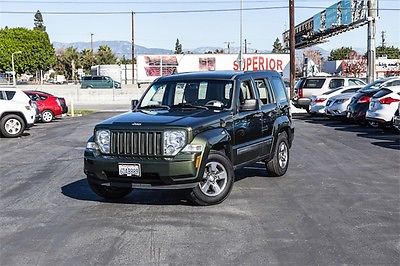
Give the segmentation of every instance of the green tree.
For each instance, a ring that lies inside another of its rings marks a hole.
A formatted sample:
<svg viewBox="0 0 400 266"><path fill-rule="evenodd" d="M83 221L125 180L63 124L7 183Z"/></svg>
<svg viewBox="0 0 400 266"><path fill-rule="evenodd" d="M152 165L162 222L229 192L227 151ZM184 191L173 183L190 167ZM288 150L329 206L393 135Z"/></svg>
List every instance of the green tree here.
<svg viewBox="0 0 400 266"><path fill-rule="evenodd" d="M392 46L390 47L384 46L380 46L376 48L376 56L379 57L385 57L385 56L389 59L399 59L400 57L400 49L396 47Z"/></svg>
<svg viewBox="0 0 400 266"><path fill-rule="evenodd" d="M182 44L180 44L178 37L175 44L175 49L174 53L177 54L183 54L182 48Z"/></svg>
<svg viewBox="0 0 400 266"><path fill-rule="evenodd" d="M23 73L35 73L40 70L46 71L54 65L56 61L55 52L53 47L46 32L35 30L31 30L24 28L9 28L7 29L0 29L0 70L4 71L11 70L11 54L17 51L22 51L21 54L16 55L15 64L15 71L20 74Z"/></svg>
<svg viewBox="0 0 400 266"><path fill-rule="evenodd" d="M72 80L75 76L75 70L79 67L81 67L80 53L78 52L76 48L72 47L68 47L57 56L57 62L55 66L54 65L54 70L58 73L56 74L64 75L67 79Z"/></svg>
<svg viewBox="0 0 400 266"><path fill-rule="evenodd" d="M80 64L87 74L88 72L89 74L92 65L95 63L94 60L94 56L92 53L91 49L83 49L80 53Z"/></svg>
<svg viewBox="0 0 400 266"><path fill-rule="evenodd" d="M285 50L282 45L279 39L280 38L276 38L276 40L274 42L273 46L272 53L284 53L285 51Z"/></svg>
<svg viewBox="0 0 400 266"><path fill-rule="evenodd" d="M38 9L36 13L34 16L34 28L35 30L46 31L46 26L45 26L43 21L43 17L40 11Z"/></svg>
<svg viewBox="0 0 400 266"><path fill-rule="evenodd" d="M329 54L328 60L332 61L337 60L341 60L348 59L350 55L351 54L355 52L352 48L353 47L342 47L340 48L331 50L330 55Z"/></svg>
<svg viewBox="0 0 400 266"><path fill-rule="evenodd" d="M109 64L116 64L117 62L117 58L112 51L112 50L109 46L105 45L101 45L98 49L97 54L96 52L95 58L96 64L102 65Z"/></svg>

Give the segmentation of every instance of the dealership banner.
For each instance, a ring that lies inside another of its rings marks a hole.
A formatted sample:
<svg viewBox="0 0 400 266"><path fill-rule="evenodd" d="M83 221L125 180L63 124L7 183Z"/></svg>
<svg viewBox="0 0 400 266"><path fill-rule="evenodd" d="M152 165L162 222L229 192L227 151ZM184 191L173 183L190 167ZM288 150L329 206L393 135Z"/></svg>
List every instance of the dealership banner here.
<svg viewBox="0 0 400 266"><path fill-rule="evenodd" d="M178 54L174 55L137 55L137 78L138 82L150 82L159 77L176 73L199 71L231 70L238 71L240 70L239 65L237 60L238 56L234 54ZM289 54L243 54L243 65L242 70L275 70L281 73L288 72L290 58Z"/></svg>

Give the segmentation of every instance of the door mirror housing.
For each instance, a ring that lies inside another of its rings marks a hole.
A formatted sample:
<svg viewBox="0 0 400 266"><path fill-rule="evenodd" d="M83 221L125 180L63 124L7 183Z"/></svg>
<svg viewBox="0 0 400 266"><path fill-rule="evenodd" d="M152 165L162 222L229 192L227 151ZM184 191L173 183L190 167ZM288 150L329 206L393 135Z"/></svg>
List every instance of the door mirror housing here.
<svg viewBox="0 0 400 266"><path fill-rule="evenodd" d="M241 104L239 108L239 111L253 111L258 109L258 100L256 99L248 99L244 101L245 102Z"/></svg>
<svg viewBox="0 0 400 266"><path fill-rule="evenodd" d="M139 101L135 99L131 101L131 109L132 111L136 108L139 103Z"/></svg>

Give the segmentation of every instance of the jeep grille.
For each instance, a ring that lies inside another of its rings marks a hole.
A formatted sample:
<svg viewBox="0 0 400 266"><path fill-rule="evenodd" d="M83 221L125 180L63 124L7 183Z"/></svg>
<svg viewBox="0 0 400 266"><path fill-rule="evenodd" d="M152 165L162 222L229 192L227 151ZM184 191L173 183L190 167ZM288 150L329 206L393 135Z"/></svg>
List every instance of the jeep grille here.
<svg viewBox="0 0 400 266"><path fill-rule="evenodd" d="M159 156L163 154L162 143L162 132L143 132L139 131L135 132L131 131L111 131L111 137L110 150L112 155L126 155L149 156Z"/></svg>

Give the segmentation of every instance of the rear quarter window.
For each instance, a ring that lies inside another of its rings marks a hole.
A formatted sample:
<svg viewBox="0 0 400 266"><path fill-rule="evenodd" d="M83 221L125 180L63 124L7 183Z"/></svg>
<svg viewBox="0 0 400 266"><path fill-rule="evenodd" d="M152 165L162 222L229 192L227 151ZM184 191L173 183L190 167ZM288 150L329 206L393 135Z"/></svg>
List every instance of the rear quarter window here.
<svg viewBox="0 0 400 266"><path fill-rule="evenodd" d="M303 89L318 89L322 88L325 82L325 79L307 79L304 84L303 87Z"/></svg>
<svg viewBox="0 0 400 266"><path fill-rule="evenodd" d="M337 88L343 86L344 86L344 79L332 79L329 84L329 88Z"/></svg>
<svg viewBox="0 0 400 266"><path fill-rule="evenodd" d="M373 95L373 98L380 98L389 94L393 92L392 91L388 89L384 88L385 89L382 89Z"/></svg>
<svg viewBox="0 0 400 266"><path fill-rule="evenodd" d="M12 100L14 97L16 93L15 91L5 91L7 99L10 100Z"/></svg>
<svg viewBox="0 0 400 266"><path fill-rule="evenodd" d="M273 77L269 80L271 80L273 87L273 88L275 95L276 101L279 103L286 103L288 102L288 98L286 93L286 89L281 79L279 78Z"/></svg>

